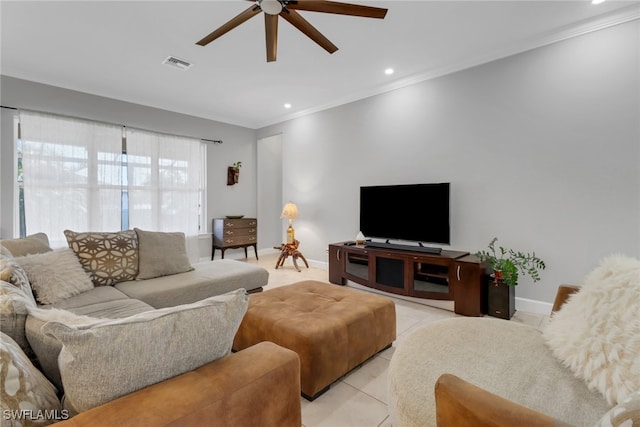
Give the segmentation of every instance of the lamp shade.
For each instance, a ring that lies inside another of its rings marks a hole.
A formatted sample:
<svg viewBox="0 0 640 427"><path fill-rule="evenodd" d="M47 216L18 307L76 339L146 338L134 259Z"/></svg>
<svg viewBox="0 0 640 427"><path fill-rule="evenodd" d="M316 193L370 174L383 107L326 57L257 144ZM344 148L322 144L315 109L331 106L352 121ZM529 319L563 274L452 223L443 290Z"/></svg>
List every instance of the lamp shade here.
<svg viewBox="0 0 640 427"><path fill-rule="evenodd" d="M290 202L286 203L281 214L281 218L290 219L296 219L300 216L299 215L297 207L294 203Z"/></svg>

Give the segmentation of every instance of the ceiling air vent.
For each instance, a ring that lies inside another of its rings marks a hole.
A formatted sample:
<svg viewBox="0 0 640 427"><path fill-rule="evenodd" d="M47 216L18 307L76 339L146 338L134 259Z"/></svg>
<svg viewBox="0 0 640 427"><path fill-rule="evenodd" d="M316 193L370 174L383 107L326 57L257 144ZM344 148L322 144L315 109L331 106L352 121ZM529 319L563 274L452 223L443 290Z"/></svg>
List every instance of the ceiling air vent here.
<svg viewBox="0 0 640 427"><path fill-rule="evenodd" d="M163 64L173 67L184 71L190 68L193 64L187 61L172 56L168 56L163 62Z"/></svg>

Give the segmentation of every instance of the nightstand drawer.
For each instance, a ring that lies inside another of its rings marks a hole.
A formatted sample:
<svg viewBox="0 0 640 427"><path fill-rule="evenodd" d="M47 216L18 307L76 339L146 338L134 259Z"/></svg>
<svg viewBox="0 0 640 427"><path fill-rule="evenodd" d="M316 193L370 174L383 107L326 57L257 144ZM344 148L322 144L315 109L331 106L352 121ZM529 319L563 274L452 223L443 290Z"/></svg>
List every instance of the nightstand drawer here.
<svg viewBox="0 0 640 427"><path fill-rule="evenodd" d="M241 219L223 219L223 227L225 230L230 229L234 229L252 227L257 227L257 220L252 218L246 218Z"/></svg>
<svg viewBox="0 0 640 427"><path fill-rule="evenodd" d="M250 244L256 243L257 239L256 235L244 235L246 236L241 236L225 237L215 245L221 247L225 247Z"/></svg>
<svg viewBox="0 0 640 427"><path fill-rule="evenodd" d="M227 228L223 229L221 238L233 237L246 236L257 236L257 227L251 227L249 228Z"/></svg>

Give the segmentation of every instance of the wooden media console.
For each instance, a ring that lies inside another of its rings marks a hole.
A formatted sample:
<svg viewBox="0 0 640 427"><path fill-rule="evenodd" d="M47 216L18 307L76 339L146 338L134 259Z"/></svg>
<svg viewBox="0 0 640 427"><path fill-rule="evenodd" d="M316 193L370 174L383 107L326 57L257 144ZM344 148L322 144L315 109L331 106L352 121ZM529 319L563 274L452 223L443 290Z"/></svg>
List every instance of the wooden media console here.
<svg viewBox="0 0 640 427"><path fill-rule="evenodd" d="M373 247L362 245L348 245L342 242L329 245L329 281L334 284L345 285L349 280L364 286L399 295L425 299L453 301L455 313L470 316L482 316L487 313L486 266L475 257L467 252L443 250L438 254L422 252L419 247L414 251L404 246L400 249Z"/></svg>

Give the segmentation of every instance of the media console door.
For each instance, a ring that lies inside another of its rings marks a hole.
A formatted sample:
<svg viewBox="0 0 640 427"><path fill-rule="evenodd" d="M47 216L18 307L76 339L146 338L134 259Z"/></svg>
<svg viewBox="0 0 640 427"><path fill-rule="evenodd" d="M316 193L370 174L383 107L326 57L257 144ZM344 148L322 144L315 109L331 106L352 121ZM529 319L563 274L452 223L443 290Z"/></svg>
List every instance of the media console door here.
<svg viewBox="0 0 640 427"><path fill-rule="evenodd" d="M487 279L486 266L482 263L473 255L469 255L462 258L457 259L452 265L451 271L452 275L451 280L454 297L454 309L457 314L480 317L487 313Z"/></svg>
<svg viewBox="0 0 640 427"><path fill-rule="evenodd" d="M346 280L343 276L343 270L342 259L343 255L341 250L343 245L334 244L330 244L328 251L329 279L330 283L341 285L346 285Z"/></svg>
<svg viewBox="0 0 640 427"><path fill-rule="evenodd" d="M410 273L409 288L409 295L414 297L441 300L452 300L454 295L451 283L451 279L450 266L452 262L452 258L437 256L428 256L430 257L411 255L408 260L408 265Z"/></svg>

